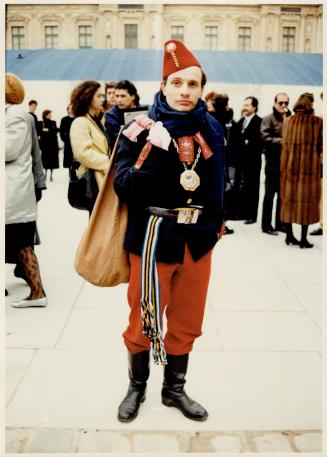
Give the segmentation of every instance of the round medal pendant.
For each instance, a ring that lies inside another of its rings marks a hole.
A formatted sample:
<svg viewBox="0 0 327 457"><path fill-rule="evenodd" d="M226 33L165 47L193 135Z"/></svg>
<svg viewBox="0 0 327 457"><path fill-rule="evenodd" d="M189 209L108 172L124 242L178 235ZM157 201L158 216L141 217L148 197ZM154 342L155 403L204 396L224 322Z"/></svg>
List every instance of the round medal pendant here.
<svg viewBox="0 0 327 457"><path fill-rule="evenodd" d="M180 183L185 190L190 191L194 191L200 184L200 178L197 173L193 170L185 170L180 176Z"/></svg>

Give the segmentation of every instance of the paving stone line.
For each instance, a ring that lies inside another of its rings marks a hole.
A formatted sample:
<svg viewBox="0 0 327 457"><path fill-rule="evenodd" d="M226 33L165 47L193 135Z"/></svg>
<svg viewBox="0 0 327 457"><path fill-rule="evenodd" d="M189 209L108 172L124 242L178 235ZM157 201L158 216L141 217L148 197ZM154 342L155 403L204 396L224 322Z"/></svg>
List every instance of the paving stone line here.
<svg viewBox="0 0 327 457"><path fill-rule="evenodd" d="M322 448L322 430L252 431L209 431L193 432L171 431L133 430L115 430L63 429L16 427L6 427L6 453L43 452L72 453L89 452L105 452L109 453L116 452L136 453L143 452L191 453L256 452L320 452Z"/></svg>

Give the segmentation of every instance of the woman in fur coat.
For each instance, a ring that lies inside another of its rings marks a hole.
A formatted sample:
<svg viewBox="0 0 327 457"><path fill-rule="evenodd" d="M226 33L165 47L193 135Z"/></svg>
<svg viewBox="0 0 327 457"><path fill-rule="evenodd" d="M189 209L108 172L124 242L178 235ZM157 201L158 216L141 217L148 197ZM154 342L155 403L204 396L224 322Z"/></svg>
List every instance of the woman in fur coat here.
<svg viewBox="0 0 327 457"><path fill-rule="evenodd" d="M319 204L321 192L322 135L322 119L314 115L313 106L313 94L302 94L297 101L293 109L295 114L284 120L282 135L281 174L280 188L281 196L281 219L286 225L286 244L295 244L303 248L309 248L313 246L307 239L308 225L319 222ZM295 238L292 231L292 223L296 223L302 226L300 242Z"/></svg>

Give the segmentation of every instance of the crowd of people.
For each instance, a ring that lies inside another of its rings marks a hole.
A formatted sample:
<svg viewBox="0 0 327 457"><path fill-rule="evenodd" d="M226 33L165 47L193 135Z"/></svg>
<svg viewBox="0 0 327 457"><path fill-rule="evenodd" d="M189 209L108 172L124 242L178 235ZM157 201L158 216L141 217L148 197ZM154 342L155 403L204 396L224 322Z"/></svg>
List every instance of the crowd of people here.
<svg viewBox="0 0 327 457"><path fill-rule="evenodd" d="M307 239L308 226L322 220L321 203L322 159L322 118L314 114L314 96L310 93L301 93L290 111L288 93L280 92L274 97L272 113L262 118L257 114L259 102L253 94L244 98L240 120L236 121L227 94L212 92L203 97L207 77L196 57L178 40L170 40L165 43L161 86L151 106L142 106L135 85L127 80L106 83L104 95L99 82L90 80L78 84L72 91L67 111L58 128L50 110L43 110L41 122L36 117L37 101L31 100L29 104L30 115L23 109L24 89L22 82L14 74L6 74L5 90L6 100L5 128L6 136L6 263L14 263L16 275L24 279L31 288L29 296L11 304L15 307L45 307L48 302L42 283L34 246L37 242L37 203L46 187L47 170L53 181L53 170L59 167L58 152L58 132L64 144L64 167L71 167L74 161L78 163L77 175L80 179L88 170L93 170L97 188L101 188L114 146L117 141L114 188L118 197L128 208L128 221L124 247L129 256L130 270L128 301L130 308L129 322L123 336L128 355L129 388L118 410L118 421L129 422L137 416L141 403L145 400L151 349L155 362L164 365L164 376L161 396L163 405L176 407L189 419L203 421L208 417L207 409L187 395L184 388L189 356L195 339L200 336L210 275L212 249L223 235L234 233L225 223L231 220L243 220L246 225L257 222L262 158L265 158L265 183L261 227L263 234L275 236L280 232L286 232L285 244L308 248L314 247ZM292 230L292 223L301 224L301 239L297 241ZM167 333L163 333L162 316L165 311L167 319ZM131 122L126 120L126 112L136 116ZM322 234L322 227L312 235ZM273 216L274 198L276 209Z"/></svg>
<svg viewBox="0 0 327 457"><path fill-rule="evenodd" d="M240 120L235 122L233 109L229 105L229 98L228 94L211 91L204 96L208 111L219 123L223 129L226 143L225 152L225 220L244 220L245 225L257 222L261 170L264 157L265 190L263 201L261 227L263 233L277 236L279 231L287 233L286 244L298 244L305 249L313 246L307 239L303 228L301 240L297 242L291 230L289 218L281 222L281 202L280 193L285 187L285 175L281 175L282 131L283 121L291 115L289 107L289 96L285 93L277 93L274 99L272 113L262 118L257 115L259 100L253 96L249 96L244 99ZM110 146L115 143L121 126L125 124L124 114L140 106L140 97L134 84L127 80L106 82L104 96L99 88L99 97L102 101L93 118ZM59 167L59 149L57 135L58 131L64 144L63 159L63 166L69 169L74 159L70 135L70 128L75 117L71 102L67 108L67 116L62 118L59 130L51 117L51 110L46 110L42 113L43 121L38 122L35 112L38 102L32 99L29 103L29 112L33 115L41 149L43 168L50 171L50 181L53 180L53 170ZM321 185L317 185L309 205L313 209L319 204L319 212L322 213L321 193ZM88 158L81 158L80 148L76 147L75 159L82 163L78 173L81 177L86 168L92 168ZM301 110L302 114L314 114L313 106L314 100L312 93L301 94L309 98L311 107ZM322 158L322 129L318 120L318 158ZM311 231L310 235L323 235L322 214L320 215L320 228ZM295 222L302 219L297 217L293 222L304 226L312 224L315 218L305 218L305 223ZM224 234L231 234L235 232L226 224ZM299 114L299 110L295 103L293 111ZM93 169L101 172L101 167ZM273 215L274 201L275 199L275 211ZM315 133L308 132L309 137ZM77 136L74 134L74 144ZM84 115L90 114L87 110ZM78 138L82 132L78 132Z"/></svg>
<svg viewBox="0 0 327 457"><path fill-rule="evenodd" d="M223 128L226 140L225 183L225 212L226 220L244 220L244 224L254 224L257 220L262 159L264 156L265 189L263 201L261 225L262 232L269 235L278 235L278 232L286 232L286 245L296 244L303 248L309 248L313 246L306 238L307 226L320 220L320 228L312 231L311 235L323 235L321 192L322 162L322 119L314 114L313 104L315 99L311 93L302 93L293 108L293 117L289 108L289 96L285 93L277 93L274 99L272 113L262 118L257 115L259 100L253 96L245 97L241 117L237 123L233 119L233 110L229 105L229 95L210 92L205 96L210 114L215 117ZM301 240L296 240L291 229L291 222L303 225ZM300 187L292 189L292 197L289 196L289 175ZM306 157L306 164L299 151L290 157L290 148L297 151L302 148L302 155ZM301 168L291 162L291 158L302 162ZM225 226L225 234L230 234L234 231ZM317 220L317 211L320 205L320 215ZM310 207L314 214L308 215ZM274 200L275 198L275 212L273 215ZM306 188L300 188L301 182ZM282 191L284 198L280 200ZM287 204L288 214L285 209Z"/></svg>
<svg viewBox="0 0 327 457"><path fill-rule="evenodd" d="M229 104L229 95L212 91L205 95L206 107L211 116L217 120L223 130L225 144L224 235L234 234L234 229L228 228L228 220L244 220L245 225L257 222L261 168L264 161L265 186L262 211L261 228L263 233L276 236L280 232L286 232L285 241L287 245L298 245L302 248L310 248L314 245L307 240L308 226L319 221L321 226L309 233L314 236L323 234L322 201L322 118L314 114L314 96L310 93L302 93L294 105L292 115L289 105L289 96L282 92L275 95L271 114L262 118L257 115L259 100L253 96L246 97L243 101L241 119L234 121L234 110ZM63 167L69 168L74 160L79 162L78 176L82 176L87 169L94 169L97 183L100 188L109 160L109 153L117 138L121 126L125 124L124 113L141 106L136 87L130 80L105 82L104 94L98 81L86 81L78 85L72 93L66 116L62 117L59 129L49 109L43 111L41 122L36 115L38 101L29 100L29 112L35 121L33 132L39 140L33 144L41 150L38 168L40 176L40 165L44 170L44 182L39 189L45 189L48 170L53 181L53 170L59 168L59 154L58 133L63 143ZM292 223L301 224L301 239L297 241L292 230ZM22 268L16 261L15 275L26 278Z"/></svg>

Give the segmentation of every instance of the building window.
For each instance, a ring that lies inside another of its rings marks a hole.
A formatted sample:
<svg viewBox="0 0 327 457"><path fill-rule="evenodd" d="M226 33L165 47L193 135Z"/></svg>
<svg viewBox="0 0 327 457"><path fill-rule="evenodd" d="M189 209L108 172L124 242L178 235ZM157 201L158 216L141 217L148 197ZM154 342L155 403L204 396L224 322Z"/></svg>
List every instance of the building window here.
<svg viewBox="0 0 327 457"><path fill-rule="evenodd" d="M299 7L288 6L286 7L281 7L281 12L284 13L301 13L301 8Z"/></svg>
<svg viewBox="0 0 327 457"><path fill-rule="evenodd" d="M144 9L144 5L142 4L118 4L118 9L121 10L142 10Z"/></svg>
<svg viewBox="0 0 327 457"><path fill-rule="evenodd" d="M45 26L45 47L48 48L57 48L58 46L58 26Z"/></svg>
<svg viewBox="0 0 327 457"><path fill-rule="evenodd" d="M311 40L309 39L308 38L305 42L305 52L309 53L310 51L311 53Z"/></svg>
<svg viewBox="0 0 327 457"><path fill-rule="evenodd" d="M23 49L25 45L25 39L24 26L14 26L11 28L12 32L12 49Z"/></svg>
<svg viewBox="0 0 327 457"><path fill-rule="evenodd" d="M271 38L267 38L266 45L266 50L267 52L271 52L272 50L272 40Z"/></svg>
<svg viewBox="0 0 327 457"><path fill-rule="evenodd" d="M171 29L171 39L178 40L182 42L184 41L184 26L172 26Z"/></svg>
<svg viewBox="0 0 327 457"><path fill-rule="evenodd" d="M79 26L79 48L91 48L92 46L92 27L90 26Z"/></svg>
<svg viewBox="0 0 327 457"><path fill-rule="evenodd" d="M295 27L283 27L283 31L282 50L284 52L295 52L295 35L296 31Z"/></svg>
<svg viewBox="0 0 327 457"><path fill-rule="evenodd" d="M218 47L218 27L216 26L206 26L205 29L205 48L209 50L216 50Z"/></svg>
<svg viewBox="0 0 327 457"><path fill-rule="evenodd" d="M239 27L238 40L238 49L241 51L250 51L251 49L251 28L249 27Z"/></svg>
<svg viewBox="0 0 327 457"><path fill-rule="evenodd" d="M125 48L134 48L134 49L138 47L138 28L137 24L125 24Z"/></svg>

